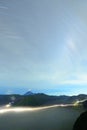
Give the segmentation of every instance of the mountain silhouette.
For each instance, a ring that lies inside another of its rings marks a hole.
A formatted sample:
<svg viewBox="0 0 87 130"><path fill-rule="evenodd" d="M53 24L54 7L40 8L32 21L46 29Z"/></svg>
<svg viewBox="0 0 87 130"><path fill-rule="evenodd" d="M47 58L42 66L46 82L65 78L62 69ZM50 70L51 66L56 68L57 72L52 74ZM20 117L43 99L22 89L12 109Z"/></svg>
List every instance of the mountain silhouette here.
<svg viewBox="0 0 87 130"><path fill-rule="evenodd" d="M24 94L25 95L33 95L35 94L31 91L29 91Z"/></svg>

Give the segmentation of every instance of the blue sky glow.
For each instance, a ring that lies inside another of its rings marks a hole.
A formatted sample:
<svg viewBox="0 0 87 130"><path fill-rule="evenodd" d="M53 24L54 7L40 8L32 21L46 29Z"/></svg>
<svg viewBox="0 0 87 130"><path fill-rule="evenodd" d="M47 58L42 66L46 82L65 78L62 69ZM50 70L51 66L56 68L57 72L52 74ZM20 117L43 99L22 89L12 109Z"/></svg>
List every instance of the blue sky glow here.
<svg viewBox="0 0 87 130"><path fill-rule="evenodd" d="M30 89L35 92L44 92L48 94L52 94L57 95L63 94L70 95L82 93L87 93L87 12L87 1L85 0L45 0L1 0L0 3L0 93L23 93Z"/></svg>

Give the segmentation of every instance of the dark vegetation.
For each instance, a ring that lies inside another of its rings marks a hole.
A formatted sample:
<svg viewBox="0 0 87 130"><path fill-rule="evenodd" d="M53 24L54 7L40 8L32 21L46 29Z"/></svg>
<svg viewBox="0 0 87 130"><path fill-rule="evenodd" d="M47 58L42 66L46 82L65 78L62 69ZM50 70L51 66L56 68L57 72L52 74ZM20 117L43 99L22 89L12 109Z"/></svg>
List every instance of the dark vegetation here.
<svg viewBox="0 0 87 130"><path fill-rule="evenodd" d="M20 95L13 94L11 95L0 95L0 105L4 105L10 103L8 102L12 102L16 99L20 98Z"/></svg>
<svg viewBox="0 0 87 130"><path fill-rule="evenodd" d="M83 102L83 105L86 110L87 108L87 100Z"/></svg>
<svg viewBox="0 0 87 130"><path fill-rule="evenodd" d="M71 104L77 101L78 100L82 100L87 99L87 95L83 95L83 94L76 96L64 96L66 95L58 96L51 96L44 94L35 94L33 95L28 95L22 96L16 100L13 104L13 106L43 106L48 105L63 104Z"/></svg>

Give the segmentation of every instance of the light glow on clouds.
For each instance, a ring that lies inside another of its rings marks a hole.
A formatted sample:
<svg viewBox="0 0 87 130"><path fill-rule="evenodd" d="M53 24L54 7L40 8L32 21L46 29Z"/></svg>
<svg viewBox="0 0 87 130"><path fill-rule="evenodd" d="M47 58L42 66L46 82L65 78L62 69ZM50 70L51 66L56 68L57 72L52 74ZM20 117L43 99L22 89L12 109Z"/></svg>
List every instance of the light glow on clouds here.
<svg viewBox="0 0 87 130"><path fill-rule="evenodd" d="M19 112L17 113L22 112L27 112L32 111L33 112L46 109L54 108L59 107L63 107L74 106L74 104L60 104L58 105L53 105L41 107L33 108L35 107L26 107L28 108L22 107L15 107L17 108L12 107L12 108L8 105L7 105L2 109L0 109L0 114L6 114L4 113L15 112L15 113ZM6 107L6 108L5 109L5 107Z"/></svg>
<svg viewBox="0 0 87 130"><path fill-rule="evenodd" d="M78 53L77 46L76 48L76 44L71 38L69 39L68 39L66 47L67 47L70 53L74 54L74 55Z"/></svg>

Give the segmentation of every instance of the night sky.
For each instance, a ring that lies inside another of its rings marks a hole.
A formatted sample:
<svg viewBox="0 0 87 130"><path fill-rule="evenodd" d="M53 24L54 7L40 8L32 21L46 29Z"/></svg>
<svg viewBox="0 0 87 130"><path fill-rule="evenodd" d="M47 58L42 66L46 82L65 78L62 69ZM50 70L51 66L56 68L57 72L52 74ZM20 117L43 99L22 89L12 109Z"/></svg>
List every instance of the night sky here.
<svg viewBox="0 0 87 130"><path fill-rule="evenodd" d="M17 93L22 94L31 89L34 92L43 92L49 94L58 95L62 95L64 94L69 95L73 95L83 93L87 94L87 0L0 0L0 94L8 94Z"/></svg>

